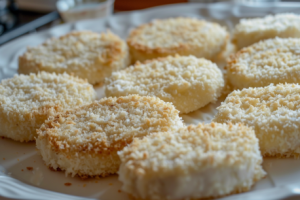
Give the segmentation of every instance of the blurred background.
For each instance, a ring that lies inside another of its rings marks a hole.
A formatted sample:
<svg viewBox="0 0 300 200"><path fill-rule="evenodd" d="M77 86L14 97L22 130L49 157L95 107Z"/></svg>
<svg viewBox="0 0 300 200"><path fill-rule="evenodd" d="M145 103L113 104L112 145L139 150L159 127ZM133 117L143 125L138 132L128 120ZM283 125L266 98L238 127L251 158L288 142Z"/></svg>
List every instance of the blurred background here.
<svg viewBox="0 0 300 200"><path fill-rule="evenodd" d="M153 0L149 1L141 0L0 0L0 45L1 45L9 41L22 35L41 30L60 24L84 19L106 17L114 13L143 9L167 4L196 2L203 3L230 2L239 3L250 3L254 4L261 3L275 3L279 1L285 1L298 2L295 0Z"/></svg>

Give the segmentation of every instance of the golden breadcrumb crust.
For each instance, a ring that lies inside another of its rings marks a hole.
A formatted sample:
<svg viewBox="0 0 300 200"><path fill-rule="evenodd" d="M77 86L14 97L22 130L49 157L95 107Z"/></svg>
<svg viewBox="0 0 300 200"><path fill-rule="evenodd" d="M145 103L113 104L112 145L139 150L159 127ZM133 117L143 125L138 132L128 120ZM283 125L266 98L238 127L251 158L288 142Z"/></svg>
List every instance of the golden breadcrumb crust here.
<svg viewBox="0 0 300 200"><path fill-rule="evenodd" d="M114 72L110 78L106 79L106 88L105 90L106 96L123 96L131 94L138 94L142 96L156 96L167 102L172 102L177 109L182 113L186 113L191 112L200 108L211 102L214 102L219 97L224 86L224 79L221 71L217 66L217 65L208 60L202 58L200 59L193 56L178 56L168 57L149 60L144 63L136 63L135 65L123 70L116 72Z"/></svg>
<svg viewBox="0 0 300 200"><path fill-rule="evenodd" d="M91 104L48 119L38 130L37 147L41 152L45 163L55 169L58 167L66 171L67 174L86 176L103 176L117 172L120 162L116 152L121 150L136 137L140 138L146 135L157 132L173 130L183 126L182 119L178 116L178 112L172 104L164 102L158 98L152 97L141 97L137 95L130 95L130 96L115 98L104 98ZM61 158L68 158L66 161Z"/></svg>
<svg viewBox="0 0 300 200"><path fill-rule="evenodd" d="M233 41L237 46L238 49L249 46L253 44L262 40L278 37L283 38L300 38L300 23L299 25L300 16L295 14L289 13L283 13L275 15L268 15L263 18L246 19L242 19L239 24L237 24L233 32Z"/></svg>
<svg viewBox="0 0 300 200"><path fill-rule="evenodd" d="M234 87L239 89L251 87L261 87L266 86L272 83L276 84L281 83L300 83L300 62L299 58L300 50L300 38L274 38L251 45L250 47L244 48L230 58L227 67L228 77L231 83Z"/></svg>
<svg viewBox="0 0 300 200"><path fill-rule="evenodd" d="M65 110L86 104L91 102L95 99L96 95L92 85L81 79L65 74L57 75L43 72L37 74L23 75L17 75L10 79L2 80L0 86L0 120L1 128L0 135L19 141L32 141L36 135L36 129L40 127L49 116L53 116Z"/></svg>
<svg viewBox="0 0 300 200"><path fill-rule="evenodd" d="M42 71L61 73L66 72L88 80L90 84L102 83L106 77L110 76L113 71L119 70L128 66L130 61L128 48L125 42L121 40L118 36L110 32L100 34L89 31L80 31L76 32L72 32L58 38L53 38L38 46L34 47L29 47L25 53L19 57L19 73L24 74L35 73Z"/></svg>
<svg viewBox="0 0 300 200"><path fill-rule="evenodd" d="M127 40L127 43L129 47L132 58L132 63L139 61L143 61L159 57L163 57L176 54L188 56L189 55L193 55L197 57L203 57L209 59L213 59L226 48L227 40L228 42L229 35L225 28L220 26L219 24L213 23L191 18L177 17L179 18L172 18L161 20L156 20L150 23L144 24L134 29L130 34Z"/></svg>
<svg viewBox="0 0 300 200"><path fill-rule="evenodd" d="M211 123L207 124L191 125L180 129L174 132L157 133L146 137L142 139L134 139L131 144L118 153L122 162L119 172L119 179L123 184L122 190L132 195L137 198L146 199L193 199L224 196L231 193L235 193L249 190L254 183L266 175L261 165L262 161L262 157L259 150L258 141L253 130L243 125L239 124L234 125L230 124ZM229 177L222 179L223 174L214 177L214 174L221 172L227 172L231 173L232 171L236 174L237 182L229 182L234 177ZM190 192L181 191L184 195L179 195L178 191L187 186L195 190L186 189ZM192 182L196 184L194 186L190 181L195 177L199 179L203 178L204 182ZM249 175L246 179L247 172Z"/></svg>
<svg viewBox="0 0 300 200"><path fill-rule="evenodd" d="M218 109L218 114L215 116L214 121L219 122L244 123L244 124L254 128L257 138L258 136L261 151L263 156L290 157L297 157L300 152L300 138L300 86L297 84L279 84L275 86L272 85L265 87L243 89L242 91L237 90L230 94Z"/></svg>

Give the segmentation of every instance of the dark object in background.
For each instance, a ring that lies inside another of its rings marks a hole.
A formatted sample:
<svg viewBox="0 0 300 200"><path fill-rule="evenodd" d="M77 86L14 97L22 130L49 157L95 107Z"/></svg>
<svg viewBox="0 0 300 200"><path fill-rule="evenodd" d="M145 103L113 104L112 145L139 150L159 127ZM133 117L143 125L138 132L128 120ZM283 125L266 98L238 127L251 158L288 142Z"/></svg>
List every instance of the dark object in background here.
<svg viewBox="0 0 300 200"><path fill-rule="evenodd" d="M11 29L16 25L18 20L16 14L15 15L16 10L15 6L12 1L4 0L0 0L0 35L1 35L5 32Z"/></svg>
<svg viewBox="0 0 300 200"><path fill-rule="evenodd" d="M149 1L143 0L115 0L115 7L114 7L116 11L126 11L142 9L148 8L156 6L171 4L178 3L184 3L189 1L187 0L153 0Z"/></svg>
<svg viewBox="0 0 300 200"><path fill-rule="evenodd" d="M17 7L14 0L0 0L0 45L4 44L4 43L9 41L26 33L34 31L39 28L59 18L59 14L55 11L50 13L40 13L28 11L20 10Z"/></svg>

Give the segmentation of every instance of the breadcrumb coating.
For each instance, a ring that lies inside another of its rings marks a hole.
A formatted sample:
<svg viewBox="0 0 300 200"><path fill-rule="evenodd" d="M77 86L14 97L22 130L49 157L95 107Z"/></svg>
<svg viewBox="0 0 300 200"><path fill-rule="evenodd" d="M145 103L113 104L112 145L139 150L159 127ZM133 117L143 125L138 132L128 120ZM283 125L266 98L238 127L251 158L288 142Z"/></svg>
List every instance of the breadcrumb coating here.
<svg viewBox="0 0 300 200"><path fill-rule="evenodd" d="M174 132L166 132L154 134L146 137L140 140L136 139L128 146L118 153L122 162L119 172L119 179L123 184L122 190L130 194L139 199L192 199L225 196L224 195L234 192L248 191L253 183L261 179L265 174L261 165L262 161L262 157L259 150L258 141L253 130L243 125L239 124L234 125L230 124L211 123L207 124L191 125L180 129Z"/></svg>
<svg viewBox="0 0 300 200"><path fill-rule="evenodd" d="M19 73L23 74L36 73L40 71L45 71L49 72L62 73L66 72L88 80L90 84L102 83L106 77L110 76L113 71L119 70L128 66L130 61L128 48L125 42L121 40L118 36L110 32L100 34L89 31L79 31L77 32L72 32L58 38L53 38L38 46L34 47L29 47L25 53L19 57Z"/></svg>
<svg viewBox="0 0 300 200"><path fill-rule="evenodd" d="M261 87L270 85L272 83L276 84L281 83L300 83L300 62L299 58L300 50L300 38L275 38L259 42L241 50L230 58L227 67L228 77L231 83L235 88L239 89L251 87Z"/></svg>
<svg viewBox="0 0 300 200"><path fill-rule="evenodd" d="M117 151L121 150L135 138L140 138L153 133L163 131L169 131L177 129L183 126L182 121L173 105L165 102L155 97L141 97L137 95L130 95L130 96L115 98L104 98L91 104L82 107L51 118L46 121L38 131L37 147L40 151L45 162L49 166L55 169L59 168L66 171L66 174L85 176L106 176L110 174L116 173L120 165L120 161L117 155Z"/></svg>
<svg viewBox="0 0 300 200"><path fill-rule="evenodd" d="M300 37L300 23L299 25L300 16L292 13L283 13L275 15L268 15L263 18L246 19L242 19L239 24L237 24L233 32L233 42L237 45L238 49L249 46L253 44L262 40L278 37L283 38L287 38L291 37L298 38Z"/></svg>
<svg viewBox="0 0 300 200"><path fill-rule="evenodd" d="M222 89L224 86L224 79L221 71L217 66L217 65L208 60L202 58L200 59L193 56L178 56L168 57L151 60L144 63L138 63L124 70L118 72L114 72L110 78L106 79L106 96L123 96L131 94L138 94L142 96L156 96L167 102L172 102L176 108L182 113L187 113L198 109L208 104L208 103L216 101L221 94Z"/></svg>
<svg viewBox="0 0 300 200"><path fill-rule="evenodd" d="M225 122L238 123L242 123L254 128L257 138L258 136L261 151L264 156L289 157L293 157L300 153L300 128L300 86L297 84L278 84L277 86L272 85L265 87L243 89L242 91L237 90L230 94L218 109L218 113L212 121L224 123Z"/></svg>
<svg viewBox="0 0 300 200"><path fill-rule="evenodd" d="M227 40L228 42L229 35L225 28L220 26L219 24L191 18L177 17L179 18L172 18L160 20L156 20L150 23L141 25L132 31L127 39L127 43L129 47L132 58L132 62L140 61L177 54L182 55L193 55L200 58L203 57L209 59L213 59L226 48Z"/></svg>
<svg viewBox="0 0 300 200"><path fill-rule="evenodd" d="M0 118L1 130L0 135L19 141L32 141L36 135L36 129L40 127L49 116L53 116L65 110L86 104L91 102L95 99L96 94L92 86L83 80L66 74L61 74L59 75L43 72L37 74L23 75L17 75L10 79L2 80L0 86Z"/></svg>

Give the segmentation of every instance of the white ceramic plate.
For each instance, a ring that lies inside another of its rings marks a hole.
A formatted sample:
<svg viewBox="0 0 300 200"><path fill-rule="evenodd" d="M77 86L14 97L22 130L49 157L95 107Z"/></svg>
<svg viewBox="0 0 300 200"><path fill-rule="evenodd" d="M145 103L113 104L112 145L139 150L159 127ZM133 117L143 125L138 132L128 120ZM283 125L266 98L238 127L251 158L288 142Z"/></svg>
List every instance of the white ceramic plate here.
<svg viewBox="0 0 300 200"><path fill-rule="evenodd" d="M74 30L92 30L98 32L102 32L108 29L124 38L133 27L150 21L156 18L163 18L179 16L186 16L200 18L218 22L226 26L231 30L234 25L241 18L262 16L275 13L284 12L291 12L300 13L300 4L294 3L257 4L241 5L226 3L218 3L209 5L196 3L197 4L180 4L169 6L165 6L134 12L130 12L118 14L106 19L97 19L61 25L46 31L29 35L22 37L0 47L0 80L11 77L17 73L18 63L18 56L26 50L26 46L33 46L42 43L45 39L62 35ZM0 138L0 196L8 198L19 199L88 199L114 200L117 199L124 200L128 199L127 195L121 191L121 185L116 175L107 178L82 180L78 178L66 177L63 172L53 172L46 167L37 152L34 143L23 143L15 142L9 139L4 139ZM292 159L265 159L263 164L264 168L268 173L267 177L256 184L250 192L230 196L224 199L242 200L253 199L300 199L300 165L300 161ZM220 104L221 98L218 103L209 105L188 115L182 115L183 119L187 123L209 122L216 112L215 108ZM99 98L103 97L103 88L97 88ZM65 183L72 183L67 187Z"/></svg>

